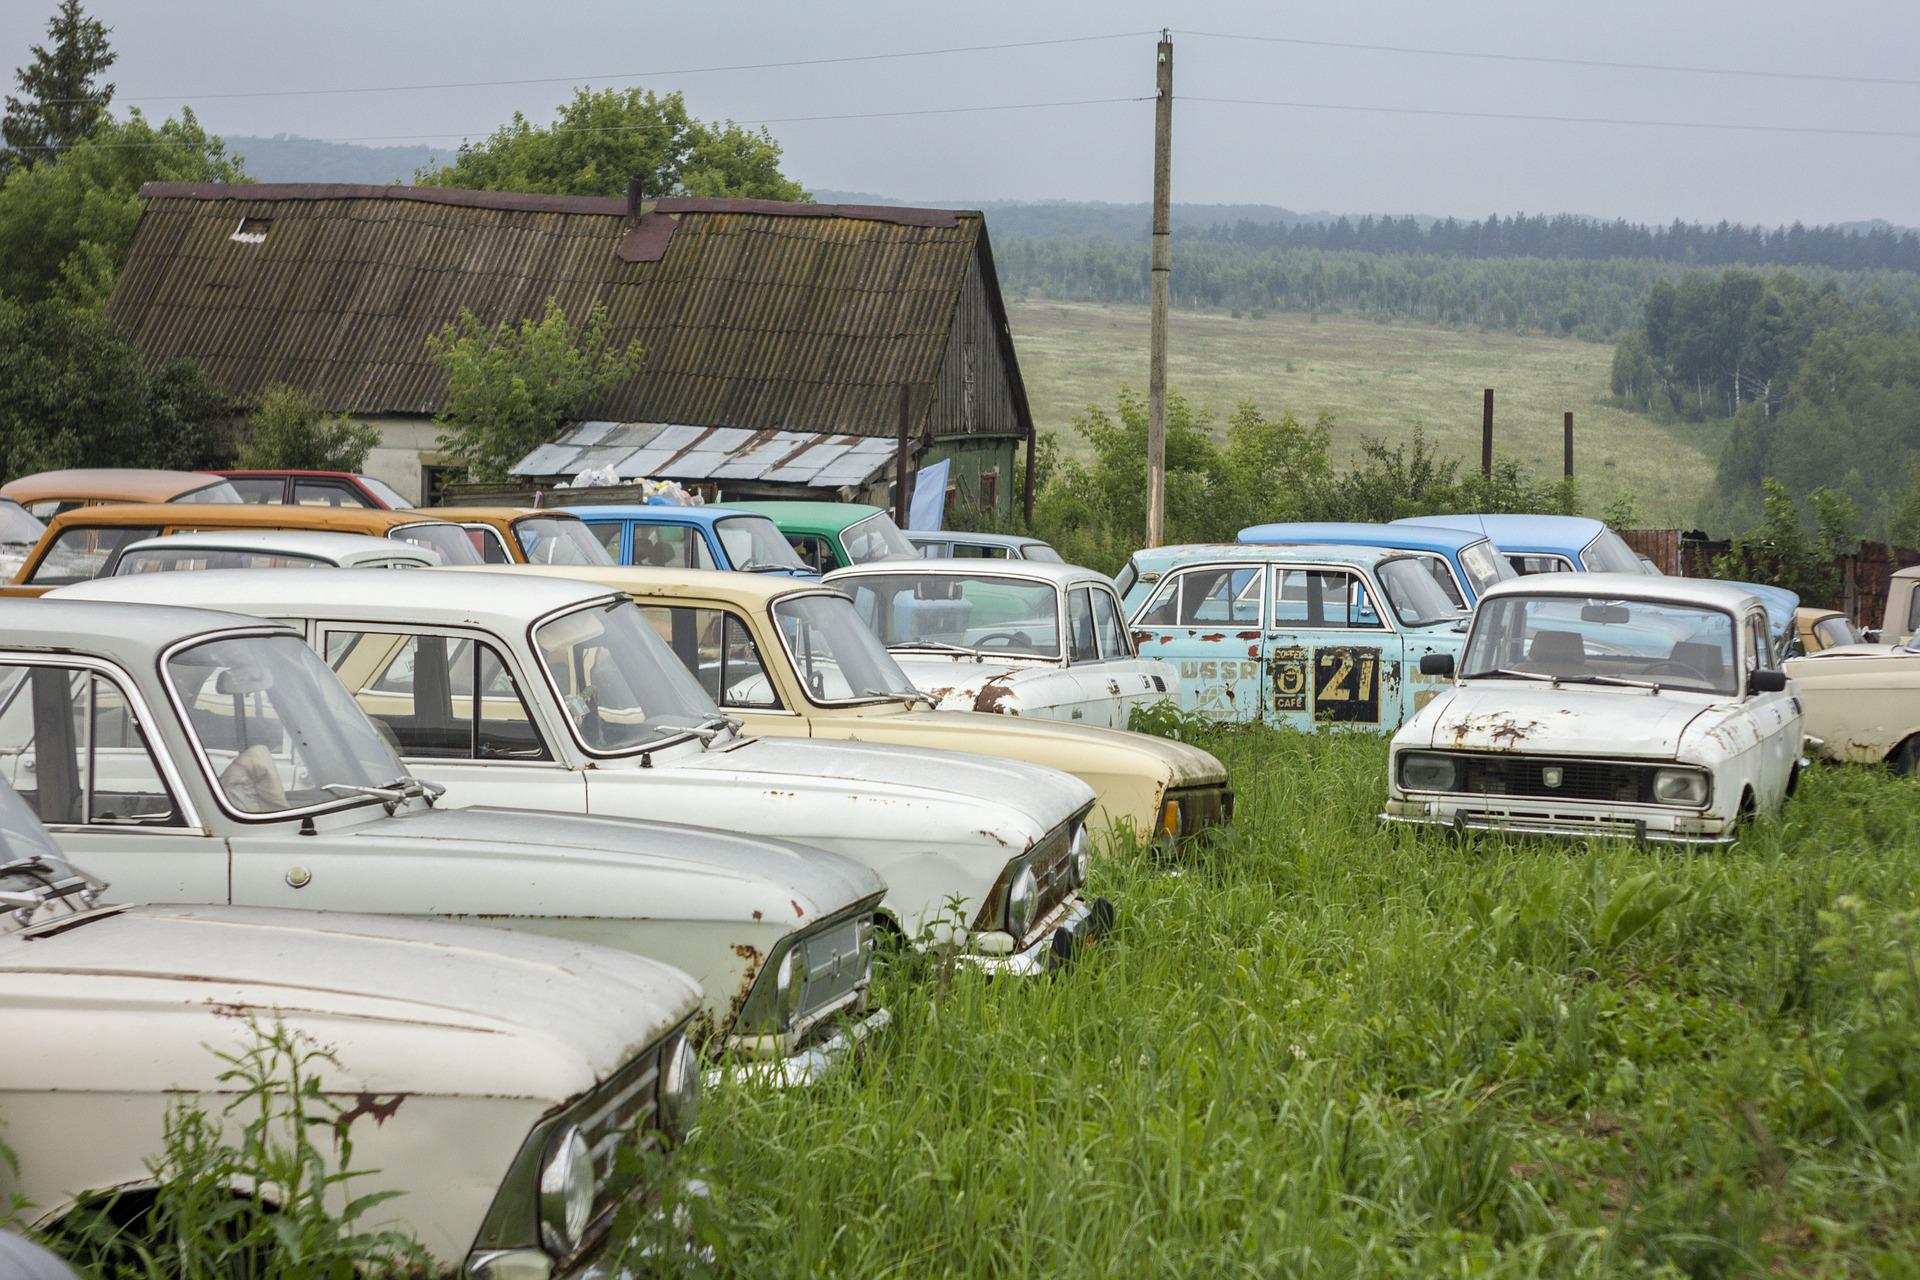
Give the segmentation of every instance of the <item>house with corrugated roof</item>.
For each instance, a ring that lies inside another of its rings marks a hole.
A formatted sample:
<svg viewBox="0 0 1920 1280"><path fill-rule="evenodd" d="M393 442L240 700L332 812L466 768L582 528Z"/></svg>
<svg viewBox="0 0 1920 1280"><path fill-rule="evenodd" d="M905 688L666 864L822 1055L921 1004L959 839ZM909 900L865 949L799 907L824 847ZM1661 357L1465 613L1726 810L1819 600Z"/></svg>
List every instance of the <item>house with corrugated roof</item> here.
<svg viewBox="0 0 1920 1280"><path fill-rule="evenodd" d="M150 361L190 356L240 403L281 382L312 393L324 408L376 424L382 437L366 468L410 497L424 498L446 466L432 419L443 407L447 380L428 355L427 339L468 309L490 324L539 317L551 296L577 321L604 302L618 344L637 340L646 350L642 368L515 468L531 488L592 470L693 484L722 498L813 496L887 502L902 438L913 466L950 458L953 496L1006 515L1012 510L1016 452L1032 445L1033 427L982 214L969 211L715 199L627 199L328 184L149 184L142 189L143 213L108 309Z"/></svg>

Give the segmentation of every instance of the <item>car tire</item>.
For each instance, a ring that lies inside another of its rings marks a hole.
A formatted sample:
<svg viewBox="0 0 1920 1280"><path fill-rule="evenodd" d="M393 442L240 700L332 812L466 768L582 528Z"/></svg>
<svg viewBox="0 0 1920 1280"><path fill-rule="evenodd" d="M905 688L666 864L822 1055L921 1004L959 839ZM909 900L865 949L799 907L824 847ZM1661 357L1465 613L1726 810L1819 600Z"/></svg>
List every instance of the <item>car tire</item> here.
<svg viewBox="0 0 1920 1280"><path fill-rule="evenodd" d="M1902 742L1887 758L1887 764L1894 773L1905 776L1911 776L1920 770L1920 737L1910 737Z"/></svg>

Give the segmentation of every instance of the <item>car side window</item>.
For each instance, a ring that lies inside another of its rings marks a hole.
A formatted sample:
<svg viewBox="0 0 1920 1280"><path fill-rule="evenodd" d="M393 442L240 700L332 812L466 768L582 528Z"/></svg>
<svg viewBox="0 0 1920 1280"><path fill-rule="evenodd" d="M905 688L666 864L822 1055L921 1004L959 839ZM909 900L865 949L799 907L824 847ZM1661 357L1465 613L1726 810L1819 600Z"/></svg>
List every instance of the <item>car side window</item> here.
<svg viewBox="0 0 1920 1280"><path fill-rule="evenodd" d="M1747 628L1749 637L1747 667L1748 671L1775 666L1769 630L1763 615L1757 613L1748 615Z"/></svg>
<svg viewBox="0 0 1920 1280"><path fill-rule="evenodd" d="M326 632L325 650L328 663L403 756L415 758L545 760L552 758L505 660L493 646L467 638L392 632L335 630Z"/></svg>
<svg viewBox="0 0 1920 1280"><path fill-rule="evenodd" d="M1262 571L1261 567L1203 566L1181 570L1162 581L1140 618L1139 626L1205 626L1238 624L1259 627L1263 608Z"/></svg>
<svg viewBox="0 0 1920 1280"><path fill-rule="evenodd" d="M788 540L793 550L809 566L822 573L841 567L831 545L825 538L815 535L788 535Z"/></svg>
<svg viewBox="0 0 1920 1280"><path fill-rule="evenodd" d="M1103 589L1092 589L1091 595L1095 624L1101 655L1108 660L1133 656L1130 636L1122 622L1118 604L1111 593Z"/></svg>
<svg viewBox="0 0 1920 1280"><path fill-rule="evenodd" d="M700 531L689 526L663 524L657 525L635 524L632 533L633 565L649 567L687 567L710 568L712 563Z"/></svg>
<svg viewBox="0 0 1920 1280"><path fill-rule="evenodd" d="M490 564L513 563L513 558L499 532L490 526L482 525L466 525L466 529L476 551L483 563Z"/></svg>
<svg viewBox="0 0 1920 1280"><path fill-rule="evenodd" d="M1069 662L1097 662L1099 655L1091 594L1087 588L1076 588L1068 596Z"/></svg>
<svg viewBox="0 0 1920 1280"><path fill-rule="evenodd" d="M372 505L358 490L336 481L327 481L303 479L294 481L293 500L296 505L340 508L345 507L367 507Z"/></svg>
<svg viewBox="0 0 1920 1280"><path fill-rule="evenodd" d="M951 552L952 558L978 558L982 559L1007 558L1008 553L1005 547L957 542L952 545Z"/></svg>
<svg viewBox="0 0 1920 1280"><path fill-rule="evenodd" d="M45 823L58 826L183 826L182 810L169 791L125 693L115 681L93 670L20 664L0 667L0 773Z"/></svg>
<svg viewBox="0 0 1920 1280"><path fill-rule="evenodd" d="M1272 625L1285 629L1381 629L1383 624L1364 581L1357 575L1343 571L1277 568Z"/></svg>
<svg viewBox="0 0 1920 1280"><path fill-rule="evenodd" d="M286 481L280 477L234 477L229 479L229 484L238 492L245 503L259 505L278 505L285 501Z"/></svg>
<svg viewBox="0 0 1920 1280"><path fill-rule="evenodd" d="M916 544L920 557L924 559L938 559L949 558L951 549L948 544L940 542L928 542Z"/></svg>
<svg viewBox="0 0 1920 1280"><path fill-rule="evenodd" d="M588 520L587 527L598 542L605 548L617 564L620 560L620 545L623 526L622 522L616 521L597 522Z"/></svg>
<svg viewBox="0 0 1920 1280"><path fill-rule="evenodd" d="M718 705L746 710L777 710L783 707L745 620L730 611L679 606L646 605L640 611Z"/></svg>

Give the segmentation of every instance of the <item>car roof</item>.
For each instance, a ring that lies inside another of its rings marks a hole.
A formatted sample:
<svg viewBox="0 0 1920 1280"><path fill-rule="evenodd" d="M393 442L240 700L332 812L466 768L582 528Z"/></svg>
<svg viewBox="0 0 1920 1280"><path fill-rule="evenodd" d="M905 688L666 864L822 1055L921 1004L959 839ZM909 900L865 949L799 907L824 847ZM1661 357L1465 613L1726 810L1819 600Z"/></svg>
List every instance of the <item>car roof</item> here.
<svg viewBox="0 0 1920 1280"><path fill-rule="evenodd" d="M124 468L83 468L49 471L21 477L0 487L0 495L25 503L53 500L102 500L162 503L189 492L219 484L222 477L203 472Z"/></svg>
<svg viewBox="0 0 1920 1280"><path fill-rule="evenodd" d="M520 506L468 506L464 507L438 507L415 510L416 517L423 516L457 522L512 522L529 516L550 516L566 519L578 518L571 513L559 508Z"/></svg>
<svg viewBox="0 0 1920 1280"><path fill-rule="evenodd" d="M1588 517L1538 514L1451 514L1407 518L1393 521L1398 526L1425 525L1482 533L1506 552L1577 553L1599 536L1607 527L1602 521Z"/></svg>
<svg viewBox="0 0 1920 1280"><path fill-rule="evenodd" d="M0 648L50 650L106 658L130 670L149 669L162 651L184 638L243 629L256 630L263 626L282 627L262 619L204 608L159 603L138 605L100 600L64 599L50 595L32 599L0 599ZM257 571L234 571L264 577L281 576ZM178 578L172 574L150 576Z"/></svg>
<svg viewBox="0 0 1920 1280"><path fill-rule="evenodd" d="M1247 561L1319 562L1369 567L1384 559L1405 556L1405 549L1370 545L1308 543L1224 543L1171 545L1136 551L1131 559L1137 571L1159 568L1164 572L1188 563Z"/></svg>
<svg viewBox="0 0 1920 1280"><path fill-rule="evenodd" d="M1326 545L1384 546L1398 549L1450 553L1485 539L1486 535L1476 530L1429 525L1381 524L1354 522L1282 522L1250 526L1239 531L1238 541L1244 543L1314 543Z"/></svg>
<svg viewBox="0 0 1920 1280"><path fill-rule="evenodd" d="M1034 536L959 530L910 530L902 530L910 541L947 542L961 541L984 545L1017 548L1033 545L1048 545L1045 540Z"/></svg>
<svg viewBox="0 0 1920 1280"><path fill-rule="evenodd" d="M597 516L646 523L657 521L682 521L708 526L726 517L751 516L765 517L765 513L732 506L665 504L608 504L561 507L549 509L569 512L589 520Z"/></svg>
<svg viewBox="0 0 1920 1280"><path fill-rule="evenodd" d="M345 529L381 535L399 527L445 521L436 512L419 510L234 503L200 504L145 503L82 507L62 513L47 523L52 533L74 526L190 524L202 528L270 529L291 528Z"/></svg>
<svg viewBox="0 0 1920 1280"><path fill-rule="evenodd" d="M371 621L477 625L501 634L518 634L533 618L609 596L609 589L576 579L532 577L495 572L486 583L440 571L400 573L361 569L320 569L280 573L251 570L213 570L184 574L157 574L97 579L57 590L50 595L89 599L116 599L145 602L186 597L196 606L252 613L280 610Z"/></svg>
<svg viewBox="0 0 1920 1280"><path fill-rule="evenodd" d="M678 596L729 600L750 609L793 593L823 590L819 579L757 573L631 566L512 565L446 566L435 574L489 572L534 578L566 579L579 583L591 583L605 590L639 592L666 597Z"/></svg>
<svg viewBox="0 0 1920 1280"><path fill-rule="evenodd" d="M865 504L794 501L764 501L732 504L739 510L766 515L782 528L813 532L838 532L861 520L883 513L882 508Z"/></svg>
<svg viewBox="0 0 1920 1280"><path fill-rule="evenodd" d="M925 560L906 558L866 563L832 571L825 577L829 583L857 577L882 575L893 576L978 576L1043 580L1061 587L1092 581L1111 586L1111 580L1093 569L1048 561L985 559L955 559Z"/></svg>
<svg viewBox="0 0 1920 1280"><path fill-rule="evenodd" d="M239 469L209 470L205 474L223 477L285 477L347 479L357 480L362 478L363 473L341 471L286 468L252 468Z"/></svg>
<svg viewBox="0 0 1920 1280"><path fill-rule="evenodd" d="M257 551L272 554L297 554L339 560L410 558L425 564L439 564L439 555L430 549L391 538L363 534L310 530L262 530L214 530L177 533L139 540L124 547L122 555L152 548L221 551Z"/></svg>
<svg viewBox="0 0 1920 1280"><path fill-rule="evenodd" d="M1716 580L1619 573L1545 573L1504 580L1489 587L1479 598L1483 611L1490 602L1506 596L1551 595L1595 599L1634 599L1668 603L1710 606L1737 612L1749 603L1764 606L1760 599L1742 585Z"/></svg>

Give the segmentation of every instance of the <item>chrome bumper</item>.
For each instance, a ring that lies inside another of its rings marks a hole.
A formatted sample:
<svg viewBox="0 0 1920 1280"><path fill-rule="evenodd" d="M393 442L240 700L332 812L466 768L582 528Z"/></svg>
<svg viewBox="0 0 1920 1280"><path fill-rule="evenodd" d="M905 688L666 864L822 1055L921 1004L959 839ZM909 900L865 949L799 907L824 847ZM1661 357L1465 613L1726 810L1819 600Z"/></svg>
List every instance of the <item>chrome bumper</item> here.
<svg viewBox="0 0 1920 1280"><path fill-rule="evenodd" d="M728 1078L774 1088L803 1087L813 1085L838 1069L861 1049L867 1041L891 1025L891 1012L883 1008L874 1010L858 1021L839 1023L827 1038L782 1058L735 1058L710 1067L704 1073L703 1082L710 1086Z"/></svg>
<svg viewBox="0 0 1920 1280"><path fill-rule="evenodd" d="M1081 948L1103 936L1112 927L1115 911L1110 901L1101 897L1090 903L1077 895L1058 906L1037 931L1037 940L1023 950L1000 955L969 952L958 957L959 961L989 973L1019 976L1037 976L1065 966Z"/></svg>
<svg viewBox="0 0 1920 1280"><path fill-rule="evenodd" d="M1431 827L1460 832L1478 832L1549 837L1558 839L1607 838L1632 840L1638 843L1657 843L1707 848L1734 844L1736 838L1724 831L1700 832L1650 828L1645 818L1625 818L1584 820L1456 810L1450 816L1399 814L1385 811L1378 815L1381 822Z"/></svg>

